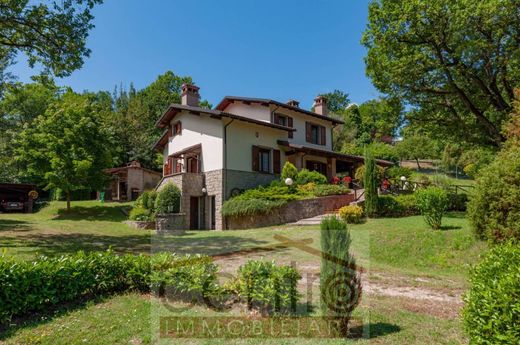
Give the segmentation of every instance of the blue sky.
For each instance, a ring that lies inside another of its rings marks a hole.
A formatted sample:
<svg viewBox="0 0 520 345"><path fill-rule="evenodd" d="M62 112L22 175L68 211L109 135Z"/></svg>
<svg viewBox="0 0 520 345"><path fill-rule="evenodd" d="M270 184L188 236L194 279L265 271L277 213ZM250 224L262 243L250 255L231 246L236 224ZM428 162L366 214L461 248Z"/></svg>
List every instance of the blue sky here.
<svg viewBox="0 0 520 345"><path fill-rule="evenodd" d="M224 95L233 95L270 98L283 101L293 98L300 101L302 107L310 108L315 95L339 89L349 93L352 101L359 103L379 95L365 74L364 57L366 52L359 42L366 23L368 0L182 0L108 0L94 10L95 26L87 41L92 53L82 68L57 83L71 86L77 91L111 90L121 83L128 86L132 81L137 88L143 88L165 71L170 70L179 75L190 75L201 89L201 96L215 105ZM28 68L22 59L12 70L26 83L35 71Z"/></svg>

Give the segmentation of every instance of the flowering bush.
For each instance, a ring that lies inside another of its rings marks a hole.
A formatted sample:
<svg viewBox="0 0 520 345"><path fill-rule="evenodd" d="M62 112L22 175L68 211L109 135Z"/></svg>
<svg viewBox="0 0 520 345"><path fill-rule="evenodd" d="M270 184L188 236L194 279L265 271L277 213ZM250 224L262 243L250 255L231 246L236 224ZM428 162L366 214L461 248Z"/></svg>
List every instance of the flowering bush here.
<svg viewBox="0 0 520 345"><path fill-rule="evenodd" d="M349 205L343 207L339 209L339 216L347 223L359 223L362 221L363 215L363 210L360 206L354 205Z"/></svg>

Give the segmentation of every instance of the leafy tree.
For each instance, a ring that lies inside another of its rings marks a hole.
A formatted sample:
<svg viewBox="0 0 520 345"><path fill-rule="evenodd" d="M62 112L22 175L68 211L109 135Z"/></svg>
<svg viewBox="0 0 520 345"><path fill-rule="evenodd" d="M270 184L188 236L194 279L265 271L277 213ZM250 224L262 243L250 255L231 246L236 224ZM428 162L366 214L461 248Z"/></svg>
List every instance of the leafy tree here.
<svg viewBox="0 0 520 345"><path fill-rule="evenodd" d="M365 171L364 178L365 200L365 211L368 217L374 217L377 215L378 207L378 194L377 169L376 165L375 160L370 149L365 149Z"/></svg>
<svg viewBox="0 0 520 345"><path fill-rule="evenodd" d="M340 335L346 335L350 318L352 313L361 300L361 291L362 289L360 277L357 272L356 262L349 249L351 244L351 238L346 223L342 221L335 216L325 217L320 226L322 259L321 260L320 289L320 302L323 315L336 321L338 323L332 323Z"/></svg>
<svg viewBox="0 0 520 345"><path fill-rule="evenodd" d="M44 114L50 103L57 99L59 90L52 81L44 80L37 81L39 82L29 84L15 83L7 86L3 97L0 101L0 165L3 167L0 170L0 181L9 182L22 182L22 178L24 168L13 159L15 144L17 138L20 132L25 128L29 127L37 116Z"/></svg>
<svg viewBox="0 0 520 345"><path fill-rule="evenodd" d="M403 2L388 0L375 0L369 5L369 23L362 40L368 51L366 59L367 73L377 88L382 92L402 99L419 109L410 120L423 124L429 123L431 127L451 134L453 139L488 145L500 146L505 139L501 129L512 108L513 86L520 84L520 46L518 37L518 13L520 6L517 0L491 1L471 0L440 0L436 1L414 0Z"/></svg>
<svg viewBox="0 0 520 345"><path fill-rule="evenodd" d="M382 98L368 101L360 105L351 105L346 109L342 110L339 114L341 118L345 123L343 126L339 126L335 129L333 145L335 149L347 153L363 154L363 147L374 142L387 142L396 136L404 120L402 104L396 98Z"/></svg>
<svg viewBox="0 0 520 345"><path fill-rule="evenodd" d="M59 77L69 76L72 71L82 67L84 57L89 57L90 51L85 45L89 30L93 28L91 11L96 4L100 4L103 0L72 0L50 1L4 0L0 6L0 78L0 83L4 81L7 76L5 70L14 60L18 53L22 53L28 58L28 62L31 67L38 63L44 67L44 72L50 72Z"/></svg>
<svg viewBox="0 0 520 345"><path fill-rule="evenodd" d="M168 70L152 83L142 90L136 90L131 83L128 92L121 87L112 94L113 112L108 112L105 121L106 125L113 130L118 142L117 149L118 153L115 161L119 164L123 164L129 161L138 160L145 167L157 170L158 166L155 153L151 148L162 132L155 127L156 122L169 105L173 103L179 103L182 83L192 83L191 77L180 77Z"/></svg>
<svg viewBox="0 0 520 345"><path fill-rule="evenodd" d="M417 169L421 169L419 159L434 158L436 155L436 151L431 139L425 136L421 135L412 135L414 136L406 137L396 145L396 150L398 154L401 159L412 159L416 161L417 165Z"/></svg>
<svg viewBox="0 0 520 345"><path fill-rule="evenodd" d="M108 133L104 129L97 113L98 109L89 97L81 95L68 91L57 101L50 105L44 114L35 119L32 126L24 129L19 138L16 152L18 161L27 166L27 173L34 179L41 178L45 189L56 188L63 190L67 198L67 209L70 209L71 192L75 190L88 189L100 189L104 187L107 177L103 170L111 166L112 162Z"/></svg>
<svg viewBox="0 0 520 345"><path fill-rule="evenodd" d="M332 92L320 95L327 98L327 107L330 113L335 114L341 113L343 111L348 107L350 102L348 94L342 91L336 89Z"/></svg>

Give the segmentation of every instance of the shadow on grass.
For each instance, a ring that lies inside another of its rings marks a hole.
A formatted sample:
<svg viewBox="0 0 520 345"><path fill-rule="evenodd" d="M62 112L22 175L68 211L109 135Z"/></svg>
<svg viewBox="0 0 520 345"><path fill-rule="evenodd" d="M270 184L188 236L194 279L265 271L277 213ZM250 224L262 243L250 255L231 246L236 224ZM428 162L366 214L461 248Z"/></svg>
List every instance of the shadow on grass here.
<svg viewBox="0 0 520 345"><path fill-rule="evenodd" d="M28 225L29 223L25 221L6 219L0 219L0 232L3 231L18 231L16 232L25 231L31 231L31 227Z"/></svg>
<svg viewBox="0 0 520 345"><path fill-rule="evenodd" d="M184 237L169 237L168 239L152 240L152 235L148 233L141 235L109 236L105 235L71 233L73 234L33 234L25 236L0 236L0 247L14 248L18 254L32 255L36 253L51 256L74 253L80 250L87 251L103 251L111 247L116 252L122 254L136 254L166 251L180 254L199 254L214 255L237 251L241 249L263 245L268 242L252 239L247 239L232 235L215 237L216 236L200 237L194 238L190 236Z"/></svg>
<svg viewBox="0 0 520 345"><path fill-rule="evenodd" d="M400 332L402 328L397 325L383 322L378 322L376 323L370 323L368 326L369 331L368 332L368 337L363 334L364 329L364 325L359 325L349 328L349 334L348 338L357 340L366 339L372 339L394 333Z"/></svg>
<svg viewBox="0 0 520 345"><path fill-rule="evenodd" d="M455 226L445 225L447 226L442 226L441 225L440 230L444 231L455 230L459 230L463 228L460 226Z"/></svg>
<svg viewBox="0 0 520 345"><path fill-rule="evenodd" d="M9 324L0 324L0 340L5 340L15 335L17 331L26 328L32 328L51 322L56 318L60 317L77 310L84 309L94 304L103 302L116 294L105 294L107 295L95 296L84 296L74 301L68 302L64 302L59 305L49 306L43 311L34 312L24 315L25 316L14 317Z"/></svg>
<svg viewBox="0 0 520 345"><path fill-rule="evenodd" d="M122 212L129 207L127 206L104 206L100 205L98 206L90 206L86 207L80 206L72 206L70 210L64 209L58 209L58 215L53 219L56 220L89 221L105 221L120 222L128 219L126 215Z"/></svg>

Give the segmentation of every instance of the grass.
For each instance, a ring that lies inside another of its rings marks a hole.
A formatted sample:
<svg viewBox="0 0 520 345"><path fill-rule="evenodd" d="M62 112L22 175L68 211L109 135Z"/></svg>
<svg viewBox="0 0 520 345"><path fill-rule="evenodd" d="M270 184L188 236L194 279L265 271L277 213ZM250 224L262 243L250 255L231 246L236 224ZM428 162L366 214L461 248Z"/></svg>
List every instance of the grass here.
<svg viewBox="0 0 520 345"><path fill-rule="evenodd" d="M179 303L168 304L157 298L135 294L127 294L87 304L83 308L72 310L62 310L58 317L32 321L21 327L12 329L0 337L1 344L49 345L90 344L88 345L121 344L227 344L233 343L244 344L393 344L463 344L467 341L457 330L461 327L456 319L447 320L428 315L428 311L418 312L396 309L394 298L376 298L371 301L370 332L369 339L299 339L242 339L233 341L228 339L185 339L177 340L159 337L157 324L160 316L170 315L169 309L174 308L184 309L186 305ZM237 315L238 311L220 312L207 309L201 306L194 306L177 313L178 316L224 316Z"/></svg>
<svg viewBox="0 0 520 345"><path fill-rule="evenodd" d="M7 254L23 258L32 258L38 254L55 255L82 250L104 250L110 246L122 253L143 253L166 250L181 253L198 253L215 255L224 272L232 272L248 258L261 258L283 263L294 262L299 269L319 272L319 259L312 250L319 249L319 229L314 226L299 227L283 226L251 230L217 231L189 231L183 236L152 236L149 231L132 229L121 222L127 218L121 210L129 205L112 203L101 204L95 201L74 202L71 212L63 212L64 203L55 202L35 214L0 214L0 245ZM444 218L442 230L434 231L428 228L420 216L390 219L371 219L364 223L349 226L353 239L352 250L361 265L377 275L370 279L389 280L378 276L389 276L395 284L453 291L465 289L467 269L486 248L485 244L474 239L463 214L453 213ZM157 339L157 316L171 314L171 308L166 308L163 300L148 296L128 294L75 305L63 306L60 310L30 317L13 325L0 334L0 344L139 344L174 343L171 339ZM466 342L457 317L448 316L433 312L435 305L402 298L370 295L357 310L358 315L370 315L371 339L353 339L346 342L338 340L324 340L317 343L328 344L352 343L359 344L457 344ZM240 311L232 310L219 312L196 305L174 315L236 315ZM314 340L250 339L239 342L245 344L286 343L316 344ZM224 344L229 342L222 339L186 339L188 344ZM318 286L311 288L313 303L317 303ZM173 308L187 307L173 301Z"/></svg>
<svg viewBox="0 0 520 345"><path fill-rule="evenodd" d="M65 211L65 202L52 202L37 213L29 214L5 213L0 215L0 246L6 253L20 257L30 258L42 253L49 256L75 252L79 250L105 250L111 246L119 252L129 252L134 253L150 251L150 235L149 231L136 230L121 222L128 218L123 212L131 204L107 203L102 204L97 201L77 201L72 203L72 207L70 212Z"/></svg>

